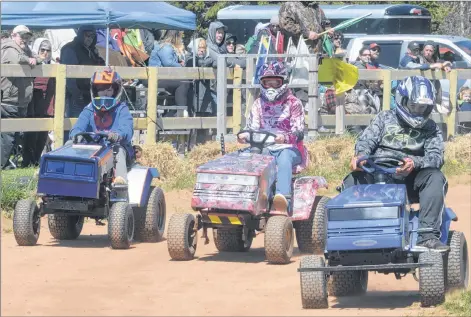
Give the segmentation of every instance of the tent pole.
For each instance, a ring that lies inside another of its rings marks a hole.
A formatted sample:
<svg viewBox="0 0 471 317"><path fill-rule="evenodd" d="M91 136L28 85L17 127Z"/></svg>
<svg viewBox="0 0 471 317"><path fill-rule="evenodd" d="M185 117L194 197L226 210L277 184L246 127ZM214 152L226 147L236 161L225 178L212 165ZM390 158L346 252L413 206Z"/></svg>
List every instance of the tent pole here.
<svg viewBox="0 0 471 317"><path fill-rule="evenodd" d="M109 38L110 30L109 25L107 25L106 42L106 66L110 65L109 64Z"/></svg>

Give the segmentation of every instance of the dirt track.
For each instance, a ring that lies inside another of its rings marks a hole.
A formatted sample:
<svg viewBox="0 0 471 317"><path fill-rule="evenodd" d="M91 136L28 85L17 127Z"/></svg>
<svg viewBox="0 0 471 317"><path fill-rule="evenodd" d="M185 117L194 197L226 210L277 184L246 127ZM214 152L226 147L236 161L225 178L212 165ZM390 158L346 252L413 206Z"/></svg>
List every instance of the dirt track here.
<svg viewBox="0 0 471 317"><path fill-rule="evenodd" d="M205 246L202 240L198 241L197 259L190 262L176 262L169 260L166 241L154 244L135 244L131 250L110 250L106 235L106 227L96 227L92 221L87 222L79 239L75 241L59 242L52 240L47 228L47 219L43 218L40 245L33 247L17 247L13 234L2 233L1 315L128 315L224 315L229 316L246 315L367 316L412 316L420 314L418 290L418 283L410 276L398 281L391 275L370 274L368 293L364 297L330 298L330 309L318 311L302 310L300 297L299 274L296 270L299 265L299 254L296 250L292 264L281 266L268 265L264 260L263 235L256 236L251 252L244 254L218 254L212 242ZM471 245L470 215L471 205L469 194L471 190L471 185L457 185L449 189L447 201L459 216L460 223L453 223L453 228L465 232L469 245ZM168 220L171 213L188 210L190 193L185 192L166 193Z"/></svg>

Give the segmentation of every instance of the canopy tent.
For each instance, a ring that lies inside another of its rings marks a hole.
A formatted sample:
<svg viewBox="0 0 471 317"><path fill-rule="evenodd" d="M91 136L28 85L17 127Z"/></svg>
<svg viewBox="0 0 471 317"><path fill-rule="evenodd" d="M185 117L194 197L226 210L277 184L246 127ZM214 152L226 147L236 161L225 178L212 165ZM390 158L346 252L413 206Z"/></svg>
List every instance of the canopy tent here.
<svg viewBox="0 0 471 317"><path fill-rule="evenodd" d="M75 28L82 26L92 26L98 28L152 28L159 29L196 30L196 15L189 11L181 9L164 2L123 2L119 1L109 2L7 2L1 1L1 22L2 28L13 28L17 25L25 25L32 29Z"/></svg>
<svg viewBox="0 0 471 317"><path fill-rule="evenodd" d="M108 65L109 54L108 39L110 28L147 28L181 30L196 30L196 15L190 11L181 9L164 2L124 2L116 1L114 2L1 2L1 22L2 28L13 28L17 25L25 25L32 29L49 29L78 28L82 26L92 26L96 28L107 28L106 65Z"/></svg>

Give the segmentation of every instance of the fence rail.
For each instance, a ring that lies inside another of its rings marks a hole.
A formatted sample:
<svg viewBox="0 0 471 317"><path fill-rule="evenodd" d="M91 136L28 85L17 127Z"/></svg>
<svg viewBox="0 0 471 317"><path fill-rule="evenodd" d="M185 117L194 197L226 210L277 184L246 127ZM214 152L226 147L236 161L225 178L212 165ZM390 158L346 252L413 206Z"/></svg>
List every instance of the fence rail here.
<svg viewBox="0 0 471 317"><path fill-rule="evenodd" d="M127 67L112 67L125 79L139 79L148 81L147 98L147 118L134 118L134 130L147 130L146 143L155 143L157 134L157 96L159 80L217 80L218 116L212 117L162 118L164 130L183 129L202 129L217 128L219 135L226 134L229 126L235 134L241 129L242 119L242 89L246 89L246 104L251 105L256 97L258 85L254 85L252 81L255 69L255 61L256 55L244 55L247 59L247 66L245 71L239 68L231 69L226 68L226 56L219 57L216 69L210 68L184 68L154 67L139 68ZM102 70L102 66L79 66L55 64L49 65L30 66L1 64L1 75L5 77L56 77L54 118L1 119L0 132L54 131L56 147L64 143L63 136L65 130L70 130L77 118L64 118L66 83L67 78L90 78L94 71ZM471 69L459 69L446 73L441 71L399 70L359 70L359 80L381 80L385 83L389 83L393 80L400 80L407 76L416 75L421 75L430 79L446 79L450 81L450 91L449 95L451 112L446 115L434 113L433 118L439 123L446 123L449 135L454 135L456 127L459 122L471 122L471 114L464 112L456 114L458 80L471 79ZM289 85L294 88L308 88L308 99L306 120L308 128L308 135L315 136L320 126L335 126L337 135L343 133L345 126L356 125L367 125L374 115L345 115L343 105L336 107L336 114L311 116L312 113L318 113L320 102L318 95L318 89L316 72L318 58L309 56L309 83L304 85ZM383 110L390 109L390 100L391 84L383 84ZM228 89L233 89L233 116L226 116ZM228 84L229 79L233 84Z"/></svg>

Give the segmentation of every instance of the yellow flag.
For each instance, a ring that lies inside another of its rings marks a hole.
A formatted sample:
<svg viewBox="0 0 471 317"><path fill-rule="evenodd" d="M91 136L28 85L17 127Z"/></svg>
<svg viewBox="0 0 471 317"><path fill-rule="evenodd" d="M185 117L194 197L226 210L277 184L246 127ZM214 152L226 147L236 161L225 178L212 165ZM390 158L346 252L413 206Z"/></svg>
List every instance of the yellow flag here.
<svg viewBox="0 0 471 317"><path fill-rule="evenodd" d="M332 82L335 88L335 93L338 95L343 93L353 88L356 84L359 78L358 68L351 64L345 62L337 58L324 58L321 65L319 66L319 70L318 74L319 78L319 82Z"/></svg>

